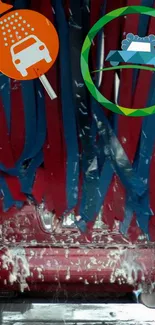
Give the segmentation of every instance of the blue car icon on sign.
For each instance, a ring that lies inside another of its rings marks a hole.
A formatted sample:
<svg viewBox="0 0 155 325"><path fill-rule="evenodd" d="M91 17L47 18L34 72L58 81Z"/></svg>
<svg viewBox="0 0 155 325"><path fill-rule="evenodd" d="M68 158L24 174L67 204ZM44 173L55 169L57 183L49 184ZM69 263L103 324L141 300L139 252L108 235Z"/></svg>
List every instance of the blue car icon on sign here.
<svg viewBox="0 0 155 325"><path fill-rule="evenodd" d="M142 38L137 35L135 35L131 33L130 32L122 42L122 47L121 45L122 50L118 51L117 50L111 51L109 53L106 59L106 61L110 61L110 62L112 66L116 66L120 63L127 63L149 65L154 65L155 67L155 37L154 35L150 35L146 37Z"/></svg>

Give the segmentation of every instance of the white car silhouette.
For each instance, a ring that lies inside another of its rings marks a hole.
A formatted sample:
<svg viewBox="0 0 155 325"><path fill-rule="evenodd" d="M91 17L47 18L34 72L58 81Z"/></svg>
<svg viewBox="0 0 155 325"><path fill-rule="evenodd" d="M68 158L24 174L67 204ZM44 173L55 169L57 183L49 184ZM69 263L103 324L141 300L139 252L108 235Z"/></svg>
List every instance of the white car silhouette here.
<svg viewBox="0 0 155 325"><path fill-rule="evenodd" d="M52 59L48 50L45 44L38 39L35 35L30 35L10 47L12 48L10 49L13 63L18 71L20 72L23 77L25 77L28 75L27 68L28 68L39 62L44 59L47 63L51 63Z"/></svg>

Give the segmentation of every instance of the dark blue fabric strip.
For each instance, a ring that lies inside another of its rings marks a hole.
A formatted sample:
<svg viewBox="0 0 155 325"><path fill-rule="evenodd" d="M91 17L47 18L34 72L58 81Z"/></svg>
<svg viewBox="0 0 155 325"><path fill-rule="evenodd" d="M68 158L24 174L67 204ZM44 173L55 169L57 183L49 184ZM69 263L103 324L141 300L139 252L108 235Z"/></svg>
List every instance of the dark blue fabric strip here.
<svg viewBox="0 0 155 325"><path fill-rule="evenodd" d="M36 79L34 82L35 91L36 109L37 107L36 114L36 137L34 140L34 145L29 153L29 157L27 158L32 158L36 156L39 153L45 142L46 136L46 114L45 101L44 90L41 83L39 79Z"/></svg>
<svg viewBox="0 0 155 325"><path fill-rule="evenodd" d="M155 115L150 115L152 116L145 117L143 121L141 137L140 141L139 156L138 162L137 165L137 171L138 175L142 178L147 185L147 191L144 196L143 195L140 201L140 202L145 208L146 210L146 207L150 207L149 196L149 184L150 166L155 144L155 134L154 130L155 120ZM138 223L143 231L148 234L148 226L149 220L152 214L151 208L149 213L146 215L137 215L137 219ZM148 99L147 106L153 106L155 103L155 74L153 74L152 79L150 92L148 96Z"/></svg>
<svg viewBox="0 0 155 325"><path fill-rule="evenodd" d="M6 117L8 130L10 133L10 122L11 112L10 107L11 109L10 96L10 79L7 77L1 74L0 75L0 95L2 99L3 106L5 110ZM0 176L0 184L1 190L3 197L3 209L4 211L8 211L15 203L15 202L10 192L6 182L3 176ZM0 166L1 168L1 163Z"/></svg>
<svg viewBox="0 0 155 325"><path fill-rule="evenodd" d="M4 178L5 177L0 176L0 187L3 199L3 211L6 212L12 207L15 206L20 209L21 207L22 209L23 203L24 202L19 201L15 201L12 196L10 192L9 188Z"/></svg>
<svg viewBox="0 0 155 325"><path fill-rule="evenodd" d="M30 5L30 1L32 0L13 0L13 5L14 7L12 8L17 10L18 9L29 9Z"/></svg>
<svg viewBox="0 0 155 325"><path fill-rule="evenodd" d="M143 213L146 215L149 213L148 207L143 207L139 201L139 196L146 192L147 187L144 183L132 168L129 161L126 156L124 151L120 144L111 127L103 111L96 101L93 107L94 116L99 129L99 133L103 140L103 147L104 153L106 157L106 161L103 167L102 172L100 178L99 187L95 188L98 194L96 210L96 213L98 213L107 192L107 190L111 182L114 171L118 175L121 181L127 190L128 193L130 193L129 200L130 205L135 212L139 215ZM80 220L78 224L79 227L82 227L82 230L84 230L86 225L85 226L84 220Z"/></svg>
<svg viewBox="0 0 155 325"><path fill-rule="evenodd" d="M133 216L133 210L130 204L129 196L127 194L125 205L125 209L124 218L123 222L120 223L120 231L122 234L127 235L128 230L132 220Z"/></svg>
<svg viewBox="0 0 155 325"><path fill-rule="evenodd" d="M80 3L81 2L75 2L75 0L70 0L71 16L69 22L70 48L71 59L72 77L73 88L74 98L78 128L79 135L81 147L82 163L83 182L82 187L82 198L79 210L79 213L85 221L91 220L95 213L96 207L96 189L98 181L98 166L97 161L96 150L91 132L90 113L90 108L88 98L89 94L84 84L81 72L80 65L80 57L83 41L87 34L90 27L90 23L89 2L84 1Z"/></svg>
<svg viewBox="0 0 155 325"><path fill-rule="evenodd" d="M143 195L147 191L147 186L136 172L132 168L125 154L123 149L118 141L118 140L110 126L104 114L103 110L99 108L97 103L95 110L95 117L98 124L102 125L99 131L103 139L104 148L103 149L107 158L109 161L113 169L117 174L130 195L129 201L133 209L139 214L143 211L146 215L149 211L148 207L143 207L139 201L139 197Z"/></svg>
<svg viewBox="0 0 155 325"><path fill-rule="evenodd" d="M99 182L97 190L98 194L98 196L96 208L96 215L98 215L100 211L106 197L107 193L112 181L114 173L114 171L110 163L105 154L103 149L103 145L104 145L102 136L100 136L100 140L98 144L98 145L100 149L100 157L98 157L98 158L100 162L100 170L101 170ZM114 132L117 136L118 119L117 115L116 118L114 115L114 118L112 122ZM93 112L95 113L99 110L97 102L93 99L94 103L93 104ZM102 115L100 115L100 118L102 118ZM96 127L97 129L97 125L96 123ZM101 110L103 109L101 108L100 108Z"/></svg>
<svg viewBox="0 0 155 325"><path fill-rule="evenodd" d="M99 149L98 159L100 172L100 177L98 187L97 189L98 193L98 197L96 209L96 215L98 215L100 211L106 197L107 193L112 181L114 173L114 171L110 163L109 164L109 159L107 159L103 150L103 138L100 136L98 145L97 146ZM111 126L113 129L115 134L117 135L118 129L118 116L117 114L113 114L111 120ZM93 98L94 104L93 102L93 107L97 106L97 104ZM96 123L96 127L97 129L97 125Z"/></svg>
<svg viewBox="0 0 155 325"><path fill-rule="evenodd" d="M148 27L149 25L150 17L147 15L140 15L140 19L138 29L138 36L143 37L145 37L147 34ZM152 8L154 4L154 0L141 0L141 6L145 6L150 7Z"/></svg>
<svg viewBox="0 0 155 325"><path fill-rule="evenodd" d="M22 171L22 165L24 161L35 157L36 154L40 151L43 146L45 140L46 134L46 122L45 109L44 92L41 84L39 80L36 80L32 82L23 82L23 96L25 116L25 145L23 152L14 169L6 170L5 166L1 166L1 170L15 176L19 176Z"/></svg>
<svg viewBox="0 0 155 325"><path fill-rule="evenodd" d="M0 177L0 185L3 198L3 208L4 212L8 211L15 203L15 202L12 196L5 180L3 177Z"/></svg>
<svg viewBox="0 0 155 325"><path fill-rule="evenodd" d="M7 125L9 133L10 133L11 119L11 110L10 93L10 79L6 76L2 74L0 74L0 95L2 99L3 105L5 110Z"/></svg>
<svg viewBox="0 0 155 325"><path fill-rule="evenodd" d="M140 17L138 29L138 36L143 37L145 37L147 34L148 27L150 19L150 17L146 15L140 15ZM139 70L134 70L133 73L133 82L132 87L133 93L134 93L137 82L138 77L139 73ZM141 0L141 6L153 7L154 1L155 0Z"/></svg>
<svg viewBox="0 0 155 325"><path fill-rule="evenodd" d="M92 117L91 130L91 137L93 142L94 150L90 149L92 153L92 159L90 159L92 166L92 170L88 174L91 164L88 170L84 170L88 177L89 175L88 181L88 185L89 191L83 186L83 197L81 205L80 214L84 220L79 222L79 227L84 227L84 221L92 221L100 211L103 203L103 196L102 192L106 192L111 181L111 176L107 175L108 182L102 183L102 191L100 189L100 180L99 176L103 178L100 174L102 175L102 169L105 159L104 151L100 150L100 146L102 146L102 141L101 137L96 144L96 138L98 130L97 131L96 123ZM98 36L97 43L97 63L100 67L101 56L103 44L102 39L103 33L103 29ZM93 114L93 108L96 104L95 100L91 97L90 101L92 116ZM105 14L106 10L106 1L104 1L104 5L101 9L101 15ZM83 207L85 203L89 207L85 211L88 213L83 213ZM99 83L99 76L96 76L96 85L100 84ZM88 193L89 200L86 200L86 193ZM86 14L89 15L87 8ZM88 25L87 30L91 27ZM108 169L106 171L110 172ZM89 18L88 23L89 25ZM113 174L113 172L110 173Z"/></svg>
<svg viewBox="0 0 155 325"><path fill-rule="evenodd" d="M2 99L3 107L5 111L6 119L7 123L8 131L10 134L11 118L11 111L10 92L10 79L2 74L0 74L0 95ZM12 196L9 189L4 177L2 176L0 176L0 185L3 196L3 209L4 211L8 211L12 206L17 204L17 206L19 206L19 202L15 202L15 201ZM0 170L2 165L2 169L3 168L2 164L0 164ZM20 205L21 207L21 203L20 201Z"/></svg>
<svg viewBox="0 0 155 325"><path fill-rule="evenodd" d="M107 194L109 188L113 178L113 173L114 173L112 168L109 162L110 161L106 159L105 163L103 165L101 172L99 186L97 189L98 195L96 207L96 215L98 215L100 211Z"/></svg>
<svg viewBox="0 0 155 325"><path fill-rule="evenodd" d="M137 219L138 224L144 233L149 235L149 230L148 228L150 216L153 214L150 208L149 199L149 175L151 159L153 152L155 140L153 124L154 126L155 118L153 114L153 116L145 117L143 120L142 131L140 140L140 144L136 155L134 163L134 167L136 170L139 176L143 179L147 186L147 189L144 195L139 199L139 203L143 208L142 213L136 213ZM130 225L133 216L133 212L137 212L132 209L129 201L129 197L127 197L124 222L120 223L120 230L123 234L127 234L128 229ZM139 36L143 37L147 35L149 20L147 16L141 14L140 19L138 34ZM155 104L155 93L154 89L155 81L155 74L152 77L151 87L148 96L147 106L151 106ZM153 7L154 2L153 0L147 1L149 0L142 0L142 5ZM135 71L133 83L136 85L139 72Z"/></svg>
<svg viewBox="0 0 155 325"><path fill-rule="evenodd" d="M42 149L45 141L46 135L46 121L45 104L44 91L42 86L39 80L35 80L34 82L35 88L36 101L37 109L37 130L36 139L34 139L34 147L33 147L31 152L30 153L30 157L34 157L30 163L28 168L26 168L23 178L22 174L20 178L23 193L31 194L33 182L37 168L43 163L43 154Z"/></svg>
<svg viewBox="0 0 155 325"><path fill-rule="evenodd" d="M24 177L21 177L20 180L21 184L22 192L28 194L32 194L32 192L33 184L37 168L43 163L43 151L41 150L36 156L34 159L32 159L30 163L28 168L25 170Z"/></svg>
<svg viewBox="0 0 155 325"><path fill-rule="evenodd" d="M141 211L141 207L139 206L137 194L142 194L146 190L146 186L144 184L140 179L134 172L124 151L114 133L111 128L109 123L101 109L95 101L93 101L92 110L93 114L95 114L98 120L97 123L97 129L100 122L106 125L106 130L102 128L101 134L103 143L107 152L102 152L103 156L100 158L104 160L104 155L106 158L106 163L103 162L103 171L101 168L101 172L99 186L95 189L98 193L97 203L96 208L96 213L98 213L101 207L109 187L112 180L114 170L117 173L125 187L133 193L130 198L132 206L135 206L136 211ZM117 117L114 121L114 127L115 133L117 130ZM79 224L84 230L84 220L80 220ZM95 126L93 129L93 137L95 141ZM112 140L114 141L110 141L110 137ZM121 152L121 158L119 156ZM98 144L101 146L101 143ZM109 147L108 142L110 145Z"/></svg>
<svg viewBox="0 0 155 325"><path fill-rule="evenodd" d="M34 139L36 139L36 108L35 97L34 82L32 81L23 81L22 83L21 81L22 88L22 92L24 105L25 119L25 146L22 154L19 160L16 165L18 165L17 166L22 164L25 159L31 158L30 152L34 150L31 149L34 147ZM30 4L30 0L21 0L23 1L18 0L14 0L13 3L13 9L28 9Z"/></svg>
<svg viewBox="0 0 155 325"><path fill-rule="evenodd" d="M14 169L7 170L4 166L0 165L0 169L11 175L18 176L21 181L22 188L29 193L31 192L36 170L43 161L43 153L40 151L43 146L45 140L46 134L46 126L45 109L44 94L43 89L39 81L38 80L32 81L21 82L22 88L22 92L24 104L25 120L25 144L23 152ZM10 133L11 115L10 90L10 79L5 76L1 74L0 77L0 93L4 107L7 122L8 130ZM1 184L1 188L4 194L4 211L8 210L11 206L15 205L19 208L21 208L23 204L22 202L14 201L14 200L10 192L5 179L1 176L0 180ZM29 8L30 4L29 0L17 0L13 1L14 9L25 9ZM30 159L30 158L34 158L26 170L25 176L23 179L23 174L24 170L22 166L25 160Z"/></svg>
<svg viewBox="0 0 155 325"><path fill-rule="evenodd" d="M53 0L52 2L55 12L57 27L58 32L60 41L60 63L61 85L61 92L62 110L63 116L64 132L66 144L67 156L67 176L66 187L67 195L68 209L71 209L77 205L78 199L77 193L79 178L79 152L77 136L76 122L75 111L75 107L73 99L72 84L72 78L70 60L69 37L69 31L63 7L63 3L62 0Z"/></svg>
<svg viewBox="0 0 155 325"><path fill-rule="evenodd" d="M18 162L18 163L22 163L25 160L31 158L30 153L33 149L34 143L34 139L36 139L37 126L36 123L36 105L35 96L34 81L26 81L22 82L22 94L24 106L25 122L25 144L23 152Z"/></svg>
<svg viewBox="0 0 155 325"><path fill-rule="evenodd" d="M114 170L118 175L125 186L130 189L135 193L139 195L141 195L145 192L146 188L146 184L142 181L133 169L126 154L124 150L111 127L109 122L106 117L104 113L100 108L101 107L96 105L94 109L94 116L99 129L99 132L103 139L104 145L104 152L105 156L109 159Z"/></svg>
<svg viewBox="0 0 155 325"><path fill-rule="evenodd" d="M127 190L127 195L129 202L129 208L136 212L137 216L142 214L147 215L149 214L149 210L147 206L145 207L141 205L140 198L137 194L134 187L136 185L139 183L138 187L140 191L138 191L141 195L145 192L146 188L144 184L140 179L135 173L131 167L131 166L127 168L129 173L131 172L131 176L125 173L124 172L124 163L122 166L122 161L119 157L121 164L116 166L117 162L112 158L117 158L117 154L119 154L123 150L117 142L116 137L111 129L111 134L107 133L106 136L106 127L110 128L109 122L107 121L103 111L99 106L97 102L94 110L95 118L98 124L102 123L102 128L99 129L100 133L103 138L103 148L107 151L105 154L107 159L103 167L102 173L100 177L99 187L96 190L98 193L96 212L99 213L100 208L105 197L107 192L107 188L108 188L112 180L113 172L117 173L120 179ZM85 231L86 223L83 219L76 223L82 229L80 230ZM109 146L109 141L111 137L112 134L112 140L118 144L117 150L113 152L113 146L111 140ZM133 177L134 181L130 182ZM130 211L126 211L126 213L130 213ZM109 175L111 175L111 180L109 176ZM110 158L111 152L112 156ZM108 177L105 176L108 175Z"/></svg>
<svg viewBox="0 0 155 325"><path fill-rule="evenodd" d="M103 48L103 44L102 40L103 34L104 29L102 29L99 33L97 37L97 53L96 66L97 66L96 70L102 69L101 68L101 59ZM94 141L96 141L97 132L98 132L95 120L93 118L92 121L91 130ZM104 0L104 4L101 8L101 16L105 15L106 13L107 4L107 0ZM99 84L100 74L98 73L95 74L95 79L94 81L97 87L99 87ZM93 111L94 100L95 99L91 97L91 110ZM104 61L103 64L104 66Z"/></svg>
<svg viewBox="0 0 155 325"><path fill-rule="evenodd" d="M108 190L113 178L114 172L114 171L110 163L109 164L109 159L107 159L103 150L103 139L100 135L97 145L98 151L98 160L100 175L99 183L97 189L96 188L98 194L96 207L96 215L98 215L100 211L106 197ZM111 118L111 125L116 135L117 135L118 130L118 116L117 114L113 114ZM98 68L100 65L100 59L102 48L102 34L101 32L98 38L98 49L97 54L98 52L97 63ZM92 127L93 137L95 141L97 133L98 132L98 128L95 119L93 119ZM91 102L92 106L92 114L98 110L98 105L94 99L92 98ZM101 11L102 15L106 14L106 9L107 1L104 1L104 5Z"/></svg>
<svg viewBox="0 0 155 325"><path fill-rule="evenodd" d="M103 46L103 42L102 40L103 36L104 28L98 33L97 40L97 45L98 43L97 52L97 63L96 70L99 70L103 68L103 66L101 66L102 56ZM104 0L104 3L102 7L101 8L101 16L104 16L106 13L107 4L107 0ZM96 82L95 82L97 87L99 87L100 77L100 73L96 73L95 80L96 78Z"/></svg>
<svg viewBox="0 0 155 325"><path fill-rule="evenodd" d="M32 158L31 152L33 152L34 144L34 139L36 139L36 131L37 133L36 124L36 104L35 97L34 82L32 81L25 81L23 82L22 83L22 92L24 105L25 123L25 144L24 149L19 160L16 163L16 165L14 169L6 169L1 163L0 168L1 170L8 173L9 174L16 176L20 174L20 168L22 168L23 161Z"/></svg>
<svg viewBox="0 0 155 325"><path fill-rule="evenodd" d="M141 213L137 213L137 220L138 224L144 233L149 235L148 232L149 232L148 228L149 220L152 214L150 207L149 198L149 181L150 165L155 143L155 135L154 131L155 119L155 115L150 115L152 116L145 117L143 121L142 129L139 148L137 153L135 162L134 163L134 167L136 171L139 176L143 180L147 187L146 191L143 196L139 199L139 203L143 208ZM125 211L130 211L130 213L125 214L125 218L123 223L121 224L120 229L122 233L127 234L128 229L132 220L133 212L137 212L131 209L131 203L129 206L128 197ZM155 84L155 74L153 74L152 79L150 91L148 98L147 106L152 106L155 102L155 92L154 88Z"/></svg>
<svg viewBox="0 0 155 325"><path fill-rule="evenodd" d="M10 79L2 74L0 74L0 95L2 99L3 106L5 111L8 130L9 134L10 133L11 111L10 92ZM10 192L6 182L3 176L0 176L0 186L3 197L3 210L6 211L7 211L16 203L13 198ZM3 164L0 164L0 168L1 166Z"/></svg>
<svg viewBox="0 0 155 325"><path fill-rule="evenodd" d="M33 152L34 143L34 139L36 139L36 109L35 94L34 81L23 81L22 83L21 81L22 89L22 93L24 105L25 119L25 146L22 154L17 164L22 164L24 160L31 158L32 158L30 154L31 150ZM30 4L30 0L21 0L23 1L18 0L14 0L13 5L14 5L14 9L28 9Z"/></svg>

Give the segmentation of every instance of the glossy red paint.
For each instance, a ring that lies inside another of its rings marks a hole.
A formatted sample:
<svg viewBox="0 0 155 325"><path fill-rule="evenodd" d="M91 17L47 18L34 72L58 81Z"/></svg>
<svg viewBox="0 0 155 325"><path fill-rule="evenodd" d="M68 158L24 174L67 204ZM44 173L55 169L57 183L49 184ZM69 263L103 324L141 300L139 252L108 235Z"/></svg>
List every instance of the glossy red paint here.
<svg viewBox="0 0 155 325"><path fill-rule="evenodd" d="M44 231L41 222L39 213L33 205L27 205L20 211L13 209L7 214L1 212L1 238L0 261L0 282L1 290L9 290L22 291L33 290L38 291L41 287L44 292L48 287L48 292L59 285L68 288L72 291L72 286L77 285L80 289L90 285L88 291L92 289L91 286L99 285L97 291L104 290L114 292L119 285L119 290L126 292L130 291L137 287L138 283L146 282L151 283L155 281L155 275L154 270L155 266L154 255L154 249L146 243L146 238L140 236L136 244L131 245L131 243L120 235L116 226L113 232L109 232L105 225L102 229L95 229L90 233L83 235L75 228L65 228L60 224L53 225L53 231L49 232Z"/></svg>

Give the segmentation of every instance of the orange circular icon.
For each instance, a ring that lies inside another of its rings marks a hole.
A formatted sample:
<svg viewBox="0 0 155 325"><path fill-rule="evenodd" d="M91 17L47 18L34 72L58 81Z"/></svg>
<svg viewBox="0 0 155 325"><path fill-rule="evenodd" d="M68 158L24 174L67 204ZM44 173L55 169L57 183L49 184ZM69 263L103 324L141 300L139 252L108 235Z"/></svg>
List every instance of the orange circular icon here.
<svg viewBox="0 0 155 325"><path fill-rule="evenodd" d="M51 67L54 63L57 57L59 49L59 41L57 33L55 28L51 22L44 16L37 12L29 10L16 10L2 16L0 20L0 71L4 74L11 78L18 80L28 80L37 78L41 76L47 72Z"/></svg>

